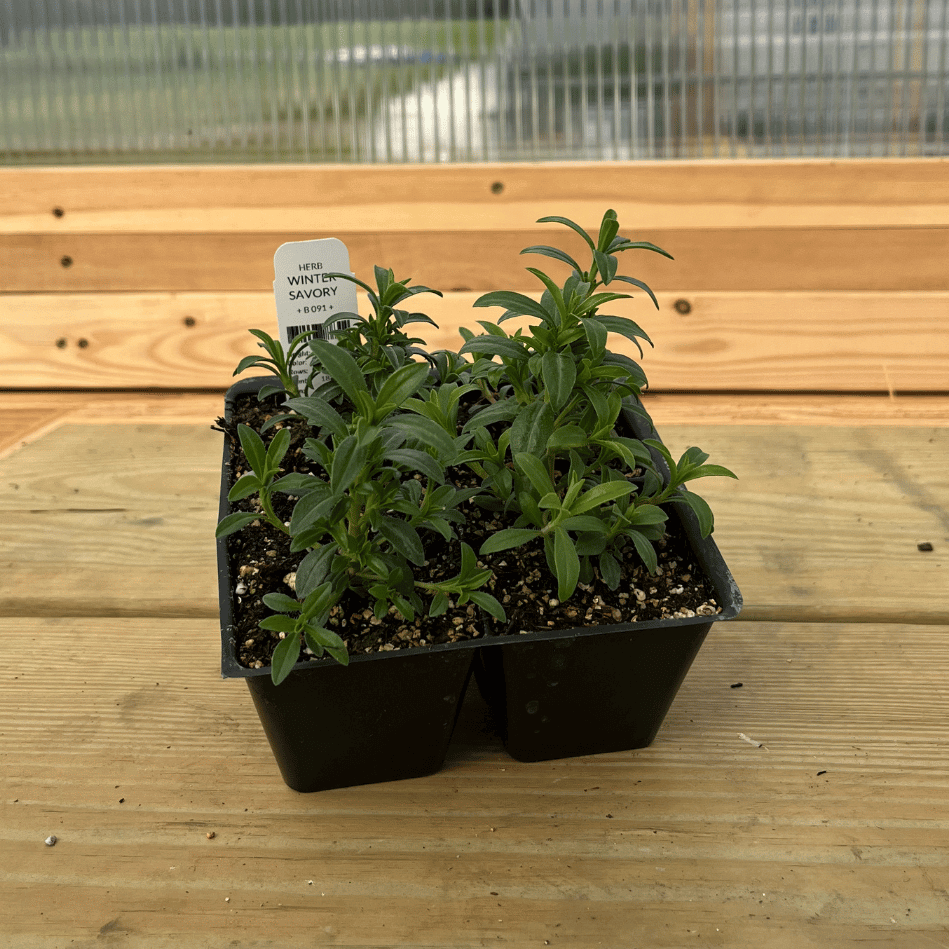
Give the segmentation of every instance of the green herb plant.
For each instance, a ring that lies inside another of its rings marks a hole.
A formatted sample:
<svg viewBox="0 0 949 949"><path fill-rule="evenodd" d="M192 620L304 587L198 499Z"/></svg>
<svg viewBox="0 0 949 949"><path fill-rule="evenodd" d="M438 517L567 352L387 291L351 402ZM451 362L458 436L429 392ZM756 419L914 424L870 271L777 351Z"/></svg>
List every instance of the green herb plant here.
<svg viewBox="0 0 949 949"><path fill-rule="evenodd" d="M262 598L274 613L259 624L281 636L270 670L274 683L285 679L304 650L348 662L345 643L325 625L346 594L359 595L379 618L393 609L410 622L424 612L436 617L454 605L472 603L501 623L506 611L492 592L492 571L477 558L528 545L542 545L561 602L598 577L612 590L621 584L623 560L635 555L654 573L670 504L685 504L695 513L704 537L714 529L710 506L683 485L706 476L736 476L693 446L676 460L658 439L633 437L632 419L650 420L639 399L648 382L637 362L606 347L610 334L619 335L640 348L651 340L633 319L604 313L603 308L630 295L615 289L622 284L644 291L658 308L656 296L642 280L619 273L619 255L632 249L671 256L653 244L620 237L616 212L606 211L595 239L574 222L558 216L540 219L569 227L583 240L587 264L552 246L535 245L521 252L548 257L570 268L562 284L538 268L527 267L544 288L539 301L521 293L500 290L480 296L474 306L504 308L497 322L479 321L483 334L463 330L459 352L428 352L404 327L431 319L398 307L410 297L433 290L394 279L393 271L375 267L376 288L342 273L369 293L371 315L339 314L330 326L335 344L317 336L295 339L286 355L280 344L254 329L269 357L246 357L237 370L263 365L276 373L281 385L264 388L289 395L269 445L245 425L237 432L249 470L232 486L230 501L257 496L259 512L228 514L217 527L222 537L260 520L289 536L292 551L306 553L297 570L295 598L273 591ZM502 526L475 551L457 533L466 503L486 509ZM306 426L302 452L316 473L282 472L293 425ZM457 543L458 574L447 579L430 580L430 550ZM291 368L307 345L314 369L302 393L294 383ZM292 516L285 524L273 510L275 491L295 498ZM534 322L509 334L501 324L513 317L527 317Z"/></svg>
<svg viewBox="0 0 949 949"><path fill-rule="evenodd" d="M597 571L609 588L616 589L621 579L620 564L629 544L653 573L658 563L653 542L661 538L667 515L661 504L684 503L697 513L704 536L713 530L712 514L706 502L693 492L679 492L684 483L707 476L736 476L724 467L705 464L708 455L692 447L675 463L661 442L620 435L616 431L624 406L645 415L638 398L647 381L637 362L607 349L608 334L618 334L633 342L642 354L641 340L651 344L645 332L630 318L604 314L600 308L630 295L600 288L619 282L643 289L658 308L655 294L639 279L618 274L618 253L639 249L672 257L654 244L620 237L616 212L606 211L595 242L577 223L558 216L539 219L568 226L583 238L591 257L586 268L564 251L544 244L528 247L521 253L542 255L567 264L572 269L562 286L536 267L527 268L544 287L540 302L518 292L500 291L484 294L474 306L505 308L497 324L479 320L485 334L468 334L460 352L486 357L474 362L470 378L483 381L490 403L468 421L465 429L474 432L477 455L467 463L480 474L494 506L515 519L512 526L498 531L478 551L483 555L541 541L562 601L572 596L579 582L591 583ZM499 324L517 315L536 319L527 329L508 334ZM660 477L649 449L655 451L667 469L667 478ZM633 481L635 471L642 471L642 483Z"/></svg>

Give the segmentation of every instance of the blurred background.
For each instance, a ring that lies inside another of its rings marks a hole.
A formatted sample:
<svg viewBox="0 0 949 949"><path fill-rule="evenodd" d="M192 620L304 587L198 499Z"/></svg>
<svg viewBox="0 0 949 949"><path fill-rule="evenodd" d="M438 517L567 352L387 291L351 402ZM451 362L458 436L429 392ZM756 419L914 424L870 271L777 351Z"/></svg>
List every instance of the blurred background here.
<svg viewBox="0 0 949 949"><path fill-rule="evenodd" d="M949 154L949 0L349 0L3 0L0 10L0 164L235 162L456 162L824 156L939 156Z"/></svg>

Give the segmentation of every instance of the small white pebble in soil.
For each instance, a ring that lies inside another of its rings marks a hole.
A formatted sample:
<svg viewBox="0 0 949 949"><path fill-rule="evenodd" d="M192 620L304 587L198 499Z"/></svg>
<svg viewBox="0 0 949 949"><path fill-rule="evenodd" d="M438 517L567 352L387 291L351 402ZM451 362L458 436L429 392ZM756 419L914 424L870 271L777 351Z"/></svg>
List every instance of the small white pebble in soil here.
<svg viewBox="0 0 949 949"><path fill-rule="evenodd" d="M248 591L247 585L242 581L239 581L235 587L235 593L238 595L242 595L247 593Z"/></svg>
<svg viewBox="0 0 949 949"><path fill-rule="evenodd" d="M555 598L551 598L548 602L548 606L551 608L555 608L559 605L559 601Z"/></svg>
<svg viewBox="0 0 949 949"><path fill-rule="evenodd" d="M57 842L58 838L54 835L51 835L46 838L44 842L46 846L50 847L54 846Z"/></svg>
<svg viewBox="0 0 949 949"><path fill-rule="evenodd" d="M283 578L283 582L291 589L295 592L296 576L296 572L294 571L289 573Z"/></svg>
<svg viewBox="0 0 949 949"><path fill-rule="evenodd" d="M646 595L644 591L638 588L634 588L633 592L638 602L642 602L646 600Z"/></svg>

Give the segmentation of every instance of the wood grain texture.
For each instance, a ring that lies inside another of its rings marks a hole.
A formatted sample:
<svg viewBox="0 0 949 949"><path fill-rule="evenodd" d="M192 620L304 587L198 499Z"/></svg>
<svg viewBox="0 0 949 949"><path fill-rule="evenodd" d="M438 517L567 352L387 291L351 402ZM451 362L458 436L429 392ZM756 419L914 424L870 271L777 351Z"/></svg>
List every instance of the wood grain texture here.
<svg viewBox="0 0 949 949"><path fill-rule="evenodd" d="M247 231L276 232L324 227L346 230L420 229L443 231L521 228L548 214L569 216L585 227L597 227L605 209L612 206L629 226L667 227L942 226L949 224L949 160L935 159L836 160L828 159L653 162L360 166L306 165L246 166L130 166L0 169L0 233Z"/></svg>
<svg viewBox="0 0 949 949"><path fill-rule="evenodd" d="M467 700L445 770L429 778L306 795L288 791L278 777L245 688L218 678L216 627L210 620L0 620L2 746L0 817L0 934L19 949L129 942L145 948L246 946L473 947L487 945L704 947L792 949L875 945L911 949L944 942L949 823L942 805L949 776L946 626L732 623L713 628L653 747L636 751L528 765L507 759L476 694ZM18 647L22 640L45 643L44 664ZM765 743L761 749L740 740L739 732ZM60 839L53 849L42 844L51 832Z"/></svg>
<svg viewBox="0 0 949 949"><path fill-rule="evenodd" d="M729 466L741 480L706 479L693 486L711 505L716 515L715 538L745 597L745 619L836 620L942 622L949 600L945 577L949 552L949 478L945 466L949 437L947 428L664 425L658 430L674 455L695 444L711 454L711 460ZM919 552L917 543L932 542L933 552Z"/></svg>
<svg viewBox="0 0 949 949"><path fill-rule="evenodd" d="M518 225L507 228L449 232L420 230L410 219L401 230L362 231L314 226L306 230L149 233L0 234L0 287L9 292L192 291L268 290L273 284L273 253L282 242L338 236L347 246L355 273L370 272L376 263L446 290L533 289L534 280L525 272L520 250L534 244L551 244L580 252L563 227ZM949 276L942 262L949 256L949 227L834 227L827 224L796 228L638 228L636 236L661 246L675 257L675 261L643 252L625 270L659 291L693 287L709 290L782 291L949 290Z"/></svg>
<svg viewBox="0 0 949 949"><path fill-rule="evenodd" d="M754 425L659 425L660 432L675 454L694 444L711 453L712 461L732 468L741 480L707 479L694 486L716 511L716 539L745 596L745 619L942 622L949 613L949 589L944 581L949 540L949 480L945 466L949 437L947 427L821 427ZM221 458L221 435L210 430L211 418L204 424L64 424L0 461L0 479L11 488L0 496L0 566L6 581L0 591L0 615L91 616L217 616L213 535ZM32 589L37 577L54 577L38 603ZM931 541L935 551L922 554L916 544Z"/></svg>
<svg viewBox="0 0 949 949"><path fill-rule="evenodd" d="M670 425L817 425L835 428L852 426L891 427L949 427L949 396L921 395L891 397L869 394L852 395L795 393L783 395L767 394L753 395L730 393L710 394L678 393L648 395L648 409L661 430ZM40 391L7 391L0 394L0 458L10 455L62 424L104 425L127 424L174 424L202 426L221 413L222 392Z"/></svg>
<svg viewBox="0 0 949 949"><path fill-rule="evenodd" d="M872 391L876 392L949 391L949 292L768 293L684 290L658 293L659 309L654 309L643 293L610 305L609 312L638 321L655 343L641 359L654 391L709 390ZM270 292L170 293L130 293L0 294L0 370L6 387L40 387L187 388L226 388L232 381L233 369L242 356L260 351L247 330L256 326L277 333L273 298ZM494 321L502 314L498 308L475 308L476 292L447 292L444 297L418 296L412 302L439 323L439 330L420 324L414 330L432 348L459 348L459 326L479 331L478 320ZM640 359L633 344L614 334L610 348ZM360 294L359 312L370 312L367 298ZM511 333L519 324L513 320L504 325Z"/></svg>

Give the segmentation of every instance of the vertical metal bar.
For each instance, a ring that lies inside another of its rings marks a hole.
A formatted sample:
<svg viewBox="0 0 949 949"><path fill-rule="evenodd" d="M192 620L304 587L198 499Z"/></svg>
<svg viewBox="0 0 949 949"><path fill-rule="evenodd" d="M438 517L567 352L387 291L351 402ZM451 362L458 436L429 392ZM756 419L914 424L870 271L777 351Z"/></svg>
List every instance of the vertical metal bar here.
<svg viewBox="0 0 949 949"><path fill-rule="evenodd" d="M706 17L705 0L689 0L690 9L694 11L694 17L689 20L695 24L691 39L695 49L694 59L696 74L695 94L696 104L696 133L697 137L695 157L701 158L705 157L705 145L709 130L707 126L708 116L705 104L710 104L708 94L711 87L711 77L707 68L707 56L712 55L714 50L708 48L706 42Z"/></svg>
<svg viewBox="0 0 949 949"><path fill-rule="evenodd" d="M914 61L918 59L918 73L916 103L915 107L917 123L916 150L916 155L924 155L926 151L926 131L928 123L929 107L929 89L930 57L931 53L929 40L930 32L931 10L930 0L926 0L922 5L920 16L922 23L917 35L914 57Z"/></svg>
<svg viewBox="0 0 949 949"><path fill-rule="evenodd" d="M657 157L655 135L656 118L654 82L655 78L653 23L653 13L654 7L647 1L646 8L647 12L644 18L645 75L646 95L646 157L653 159Z"/></svg>
<svg viewBox="0 0 949 949"><path fill-rule="evenodd" d="M443 27L445 35L445 61L444 78L437 81L435 91L437 96L439 85L446 89L448 117L447 122L441 123L448 126L448 149L442 160L458 161L457 121L455 91L456 76L453 66L455 57L455 53L450 14L450 2L445 2L443 12Z"/></svg>
<svg viewBox="0 0 949 949"><path fill-rule="evenodd" d="M663 121L661 154L666 158L673 157L672 142L671 75L669 60L671 55L669 12L667 5L663 3L659 7L660 42L662 94L662 117Z"/></svg>
<svg viewBox="0 0 949 949"><path fill-rule="evenodd" d="M767 41L768 47L768 82L765 95L764 114L765 153L768 158L774 158L774 139L773 135L774 117L774 0L768 0L768 37Z"/></svg>
<svg viewBox="0 0 949 949"><path fill-rule="evenodd" d="M43 147L48 156L47 160L54 160L58 150L58 132L53 103L54 93L50 86L49 81L54 75L52 59L49 49L49 30L48 11L46 7L46 0L39 0L31 4L30 11L32 26L32 38L36 49L37 87L40 91L37 113L42 118L39 125L45 132L45 143Z"/></svg>
<svg viewBox="0 0 949 949"><path fill-rule="evenodd" d="M14 87L11 79L12 67L10 62L18 45L12 18L7 31L7 47L0 45L0 149L4 154L5 164L14 164L18 156L17 141L18 113Z"/></svg>
<svg viewBox="0 0 949 949"><path fill-rule="evenodd" d="M759 84L757 72L758 61L757 56L757 8L755 0L744 0L748 5L749 75L750 79L748 100L749 106L746 135L746 154L750 155L755 154L755 133L754 133Z"/></svg>
<svg viewBox="0 0 949 949"><path fill-rule="evenodd" d="M939 80L936 86L937 93L935 103L934 152L938 154L946 154L947 87L949 64L949 4L943 2L940 28L939 55Z"/></svg>
<svg viewBox="0 0 949 949"><path fill-rule="evenodd" d="M481 162L490 160L488 148L489 144L487 85L486 72L488 67L486 45L484 0L477 0L477 21L476 25L478 53L477 62L477 74L479 98L479 119L480 155ZM472 160L474 160L474 152L472 148Z"/></svg>
<svg viewBox="0 0 949 949"><path fill-rule="evenodd" d="M926 9L921 0L913 0L907 12L907 30L906 53L907 72L906 87L904 91L904 154L920 154L919 143L919 133L924 121L921 106L921 78L924 74L923 63L925 54L921 46L925 47L926 33ZM916 129L916 148L911 147L910 134L915 122Z"/></svg>
<svg viewBox="0 0 949 949"><path fill-rule="evenodd" d="M690 113L690 105L695 101L690 94L688 55L690 36L690 22L688 0L679 0L677 7L678 84L678 93L680 105L679 139L677 153L680 158L690 157L689 138L689 130L693 117Z"/></svg>

